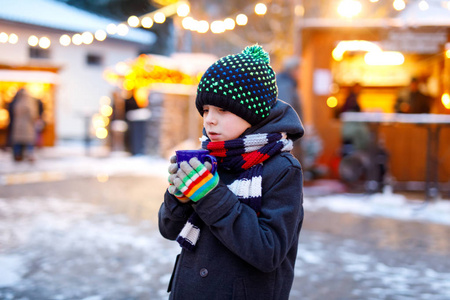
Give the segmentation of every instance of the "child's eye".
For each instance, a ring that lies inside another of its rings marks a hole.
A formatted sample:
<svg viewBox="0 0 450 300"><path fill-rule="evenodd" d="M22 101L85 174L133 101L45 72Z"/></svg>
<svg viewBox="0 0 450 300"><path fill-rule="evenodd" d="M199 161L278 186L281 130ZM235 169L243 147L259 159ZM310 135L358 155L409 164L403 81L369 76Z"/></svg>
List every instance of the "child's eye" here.
<svg viewBox="0 0 450 300"><path fill-rule="evenodd" d="M203 109L203 113L206 113L210 110L207 109Z"/></svg>
<svg viewBox="0 0 450 300"><path fill-rule="evenodd" d="M219 111L222 112L228 112L228 110L220 108Z"/></svg>

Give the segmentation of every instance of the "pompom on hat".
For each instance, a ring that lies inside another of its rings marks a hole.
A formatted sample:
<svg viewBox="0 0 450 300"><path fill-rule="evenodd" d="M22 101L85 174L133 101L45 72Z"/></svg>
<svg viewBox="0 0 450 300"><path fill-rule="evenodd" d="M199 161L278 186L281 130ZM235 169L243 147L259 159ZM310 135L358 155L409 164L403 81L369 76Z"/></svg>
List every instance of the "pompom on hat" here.
<svg viewBox="0 0 450 300"><path fill-rule="evenodd" d="M208 68L201 78L197 91L196 106L201 115L203 116L203 105L210 105L217 106L233 113L244 119L252 125L256 125L269 115L271 107L276 103L278 94L275 76L275 73L270 65L270 60L269 55L260 45L253 45L245 48L241 53L225 56L221 58Z"/></svg>

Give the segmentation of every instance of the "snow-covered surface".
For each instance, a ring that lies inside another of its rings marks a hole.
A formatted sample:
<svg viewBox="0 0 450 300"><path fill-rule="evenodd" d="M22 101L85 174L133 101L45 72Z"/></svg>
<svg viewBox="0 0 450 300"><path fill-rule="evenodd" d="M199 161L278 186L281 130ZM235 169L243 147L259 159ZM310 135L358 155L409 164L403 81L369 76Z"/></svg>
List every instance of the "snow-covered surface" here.
<svg viewBox="0 0 450 300"><path fill-rule="evenodd" d="M450 201L447 199L442 199L426 202L422 199L413 200L407 199L404 195L392 193L388 188L385 192L370 195L362 194L337 194L319 197L313 199L306 197L304 206L306 210L314 211L321 209L326 209L340 213L351 213L371 217L383 217L401 220L436 223L439 224L450 225Z"/></svg>
<svg viewBox="0 0 450 300"><path fill-rule="evenodd" d="M71 299L94 300L119 299L168 299L166 291L175 257L181 251L177 244L163 239L157 229L157 225L150 220L133 220L124 214L111 212L105 207L68 198L48 197L31 197L3 198L1 190L7 185L16 185L28 182L55 181L76 177L101 177L119 175L146 175L166 178L168 162L165 158L145 156L132 157L124 153L110 153L104 147L92 147L88 157L82 144L61 144L56 147L38 150L36 163L31 164L27 162L12 163L10 153L0 152L0 299L45 299L51 295L51 299ZM330 234L305 230L301 235L291 299L329 299L338 292L344 293L339 299L419 299L445 300L450 298L450 273L445 263L433 262L422 256L411 256L402 251L381 250L366 243ZM385 218L435 224L444 230L450 223L450 201L443 199L425 203L422 199L411 200L400 194L393 193L387 188L383 194L366 195L362 194L335 194L324 196L308 196L306 187L305 209L311 213L326 210L339 214L346 213L361 215L370 218Z"/></svg>
<svg viewBox="0 0 450 300"><path fill-rule="evenodd" d="M26 162L17 164L12 162L9 154L0 153L0 185L45 181L62 180L72 176L97 176L101 181L101 177L124 174L133 175L145 175L167 177L168 160L165 158L149 156L130 156L125 153L109 153L107 149L102 147L90 147L90 156L85 156L86 150L81 143L64 143L55 147L42 149L36 153L38 158L32 165ZM402 194L393 193L388 186L383 193L370 195L364 194L334 193L324 196L309 196L306 187L305 192L304 205L306 210L326 209L341 213L345 212L376 217L380 216L394 219L436 223L450 225L450 199L439 199L427 202L423 198L411 199Z"/></svg>
<svg viewBox="0 0 450 300"><path fill-rule="evenodd" d="M81 32L88 31L93 33L99 29L105 30L110 23L117 24L117 21L96 15L92 13L74 7L62 2L51 0L0 0L0 19L34 25L75 32ZM124 36L117 35L113 35L114 38L124 40L131 41L142 44L151 44L155 42L156 38L153 33L140 29L130 28L128 34Z"/></svg>

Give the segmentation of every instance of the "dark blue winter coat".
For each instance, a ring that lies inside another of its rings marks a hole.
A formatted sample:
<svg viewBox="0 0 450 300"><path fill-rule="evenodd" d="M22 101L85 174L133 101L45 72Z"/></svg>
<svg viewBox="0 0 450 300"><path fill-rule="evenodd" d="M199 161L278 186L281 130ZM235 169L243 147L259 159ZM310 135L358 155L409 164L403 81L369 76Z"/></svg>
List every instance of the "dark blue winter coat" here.
<svg viewBox="0 0 450 300"><path fill-rule="evenodd" d="M238 178L239 174L227 172L219 167L220 184L196 204L182 204L173 196L167 192L159 212L159 230L166 239L175 240L194 209L204 222L195 250L191 252L183 249L178 258L171 283L171 292L170 299L188 300L193 299L272 299L279 300L288 299L294 276L294 267L297 254L298 240L303 220L302 193L302 172L300 164L290 153L281 153L264 162L262 181L262 208L259 216L248 206L240 202L236 196L226 186ZM303 128L294 109L279 100L271 111L269 118L247 130L244 134L279 132L287 132L290 139L299 139L303 134Z"/></svg>

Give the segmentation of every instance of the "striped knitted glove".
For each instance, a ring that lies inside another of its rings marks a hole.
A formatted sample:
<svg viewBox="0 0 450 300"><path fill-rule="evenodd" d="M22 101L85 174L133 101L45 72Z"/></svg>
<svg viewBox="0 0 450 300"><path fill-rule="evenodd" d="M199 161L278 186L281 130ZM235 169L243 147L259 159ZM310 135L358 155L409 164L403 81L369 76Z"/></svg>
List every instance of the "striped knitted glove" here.
<svg viewBox="0 0 450 300"><path fill-rule="evenodd" d="M176 174L179 169L177 164L177 160L176 156L172 156L170 159L171 164L170 164L168 169L169 173L170 174L168 179L169 183L168 192L176 197L180 202L185 203L189 202L191 200L187 197L175 187L173 183L173 179L176 178Z"/></svg>
<svg viewBox="0 0 450 300"><path fill-rule="evenodd" d="M193 201L196 202L202 198L206 195L213 189L216 187L219 181L219 177L217 173L212 174L205 165L201 163L198 159L194 157L188 162L181 162L180 167L176 175L178 177L173 179L173 183L176 188Z"/></svg>

